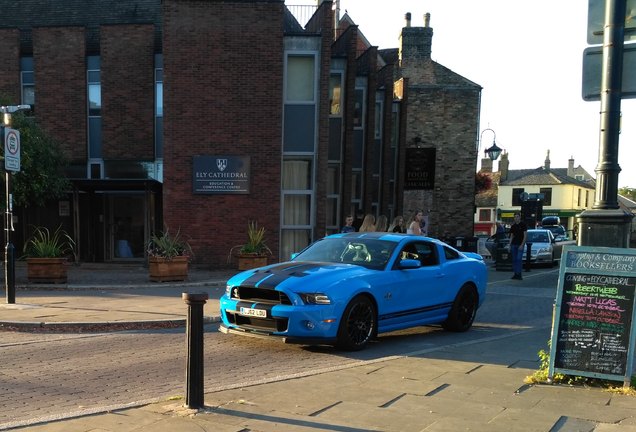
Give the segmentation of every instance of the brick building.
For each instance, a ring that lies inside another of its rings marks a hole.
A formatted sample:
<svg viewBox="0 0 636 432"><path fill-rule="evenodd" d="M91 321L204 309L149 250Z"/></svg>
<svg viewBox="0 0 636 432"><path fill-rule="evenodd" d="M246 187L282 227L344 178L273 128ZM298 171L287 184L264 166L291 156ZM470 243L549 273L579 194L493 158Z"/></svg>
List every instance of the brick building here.
<svg viewBox="0 0 636 432"><path fill-rule="evenodd" d="M81 261L143 260L149 235L166 227L190 238L197 266L225 267L231 247L245 242L248 221L255 220L267 230L267 243L274 253L272 260L284 259L312 241L339 229L345 215L359 210L391 217L420 208L427 211L431 234L471 235L479 112L480 87L431 60L432 30L426 21L423 27L411 27L410 17L402 31L401 48L381 50L369 43L351 17L333 11L331 1L320 2L306 24L298 23L295 11L280 0L82 0L65 0L54 4L42 0L0 1L4 15L0 20L0 96L12 103L31 104L37 121L60 142L71 163L67 173L73 185L68 197L45 208L17 209L17 248L33 224L62 225L77 239Z"/></svg>

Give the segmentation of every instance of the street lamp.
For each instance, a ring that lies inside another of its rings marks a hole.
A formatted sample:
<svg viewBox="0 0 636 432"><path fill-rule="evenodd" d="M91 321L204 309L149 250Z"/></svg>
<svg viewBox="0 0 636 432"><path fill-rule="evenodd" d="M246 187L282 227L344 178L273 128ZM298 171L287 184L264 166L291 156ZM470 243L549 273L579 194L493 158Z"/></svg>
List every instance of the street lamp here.
<svg viewBox="0 0 636 432"><path fill-rule="evenodd" d="M478 146L478 151L481 146L483 139L483 132L489 131L493 133L493 142L491 147L487 148L483 153L493 161L497 160L503 150L496 145L496 135L493 129L487 128L481 132L479 141Z"/></svg>
<svg viewBox="0 0 636 432"><path fill-rule="evenodd" d="M12 197L10 191L10 171L19 171L19 163L15 166L10 166L8 160L5 139L5 127L10 125L11 114L18 111L31 109L31 105L16 105L14 106L0 106L0 111L3 115L3 120L0 126L0 141L5 149L5 193L6 197L5 218L5 222L4 226L6 243L5 250L5 283L6 301L9 305L15 303L15 249L11 241L10 234L13 230L12 215ZM11 135L13 137L10 141L12 146L12 150L17 150L17 159L19 160L19 139L15 140L15 135ZM15 157L13 161L15 164Z"/></svg>

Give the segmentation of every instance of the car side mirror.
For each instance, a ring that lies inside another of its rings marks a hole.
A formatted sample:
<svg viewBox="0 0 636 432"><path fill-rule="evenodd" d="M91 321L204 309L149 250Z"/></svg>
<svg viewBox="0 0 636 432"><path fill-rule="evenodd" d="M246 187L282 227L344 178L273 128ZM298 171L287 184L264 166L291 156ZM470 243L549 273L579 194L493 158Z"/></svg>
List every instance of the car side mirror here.
<svg viewBox="0 0 636 432"><path fill-rule="evenodd" d="M401 269L413 269L421 267L421 263L419 260L413 259L401 259L398 266Z"/></svg>

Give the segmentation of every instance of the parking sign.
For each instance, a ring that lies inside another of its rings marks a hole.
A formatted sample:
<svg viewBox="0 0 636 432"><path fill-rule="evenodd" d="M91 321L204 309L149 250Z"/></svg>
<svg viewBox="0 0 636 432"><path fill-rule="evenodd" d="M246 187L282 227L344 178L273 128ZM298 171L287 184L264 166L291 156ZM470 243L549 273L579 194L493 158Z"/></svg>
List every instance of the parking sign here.
<svg viewBox="0 0 636 432"><path fill-rule="evenodd" d="M5 170L9 171L20 172L20 132L17 130L6 127L4 129L4 140Z"/></svg>

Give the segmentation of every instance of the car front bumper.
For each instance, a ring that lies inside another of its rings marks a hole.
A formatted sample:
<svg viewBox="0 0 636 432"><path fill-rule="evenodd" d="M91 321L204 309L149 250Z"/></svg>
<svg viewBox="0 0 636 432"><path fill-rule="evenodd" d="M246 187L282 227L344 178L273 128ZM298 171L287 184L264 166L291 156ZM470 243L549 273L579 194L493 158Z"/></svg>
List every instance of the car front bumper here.
<svg viewBox="0 0 636 432"><path fill-rule="evenodd" d="M339 323L339 315L333 305L286 305L278 304L272 305L238 301L222 296L220 302L220 313L222 324L220 328L221 332L277 339L287 343L303 343L312 344L319 343L328 344L336 339ZM252 310L266 310L266 316L259 317L246 314Z"/></svg>

